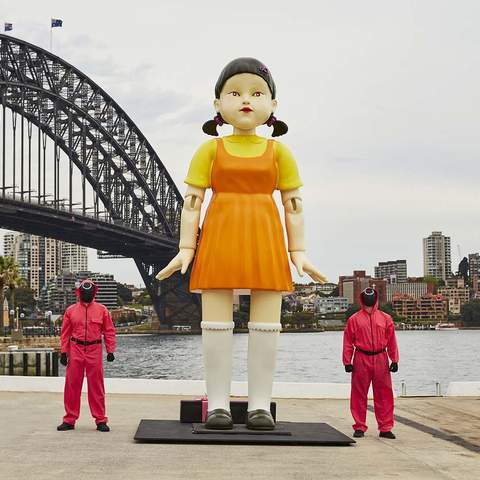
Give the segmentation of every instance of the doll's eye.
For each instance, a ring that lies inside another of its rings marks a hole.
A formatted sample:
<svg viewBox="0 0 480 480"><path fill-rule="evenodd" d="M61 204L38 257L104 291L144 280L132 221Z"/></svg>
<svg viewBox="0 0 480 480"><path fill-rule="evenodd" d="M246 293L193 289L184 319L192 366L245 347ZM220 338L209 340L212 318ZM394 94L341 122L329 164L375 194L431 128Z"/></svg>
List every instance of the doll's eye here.
<svg viewBox="0 0 480 480"><path fill-rule="evenodd" d="M239 92L233 91L231 92L230 93L234 96L240 96Z"/></svg>
<svg viewBox="0 0 480 480"><path fill-rule="evenodd" d="M257 91L253 93L253 96L256 97L260 97L262 94L262 92L258 91Z"/></svg>

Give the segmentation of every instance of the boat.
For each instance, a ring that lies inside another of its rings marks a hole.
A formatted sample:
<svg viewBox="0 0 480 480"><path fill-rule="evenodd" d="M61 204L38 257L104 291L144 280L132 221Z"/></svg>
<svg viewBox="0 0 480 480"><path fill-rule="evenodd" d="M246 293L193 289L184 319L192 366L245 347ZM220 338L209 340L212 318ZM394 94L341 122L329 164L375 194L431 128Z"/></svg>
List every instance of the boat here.
<svg viewBox="0 0 480 480"><path fill-rule="evenodd" d="M435 330L450 330L448 331L455 330L459 330L459 328L453 323L439 323L435 325Z"/></svg>

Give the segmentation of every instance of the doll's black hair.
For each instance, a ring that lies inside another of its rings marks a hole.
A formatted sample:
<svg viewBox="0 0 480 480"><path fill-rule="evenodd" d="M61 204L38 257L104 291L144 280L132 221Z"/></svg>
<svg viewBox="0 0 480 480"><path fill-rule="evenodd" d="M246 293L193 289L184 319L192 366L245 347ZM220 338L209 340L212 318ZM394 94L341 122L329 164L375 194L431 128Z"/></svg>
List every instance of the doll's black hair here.
<svg viewBox="0 0 480 480"><path fill-rule="evenodd" d="M215 95L216 99L220 99L220 94L227 80L235 75L243 73L250 73L260 76L267 84L270 90L273 100L276 96L276 87L272 76L268 68L261 62L255 58L247 57L242 57L233 60L226 65L222 71L215 85ZM210 120L204 123L202 129L207 135L218 136L217 127L226 123L218 111L213 120ZM269 126L273 126L272 136L275 137L287 133L288 127L284 122L277 119L272 113L266 123Z"/></svg>

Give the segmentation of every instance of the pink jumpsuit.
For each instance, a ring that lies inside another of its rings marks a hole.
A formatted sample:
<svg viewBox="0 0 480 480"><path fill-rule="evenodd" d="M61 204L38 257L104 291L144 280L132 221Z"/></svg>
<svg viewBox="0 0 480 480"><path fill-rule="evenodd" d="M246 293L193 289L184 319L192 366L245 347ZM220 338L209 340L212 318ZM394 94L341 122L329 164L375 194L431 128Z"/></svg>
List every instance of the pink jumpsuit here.
<svg viewBox="0 0 480 480"><path fill-rule="evenodd" d="M350 409L355 422L353 426L354 430L367 431L366 418L368 391L372 383L374 400L374 409L379 431L384 432L392 430L394 423L394 401L388 356L392 362L398 362L399 358L394 326L391 316L378 309L378 294L376 303L369 314L360 298L361 310L349 318L344 332L343 345L343 365L352 364L352 356L354 356L351 388ZM361 351L370 353L374 352L377 354L371 355L366 354Z"/></svg>
<svg viewBox="0 0 480 480"><path fill-rule="evenodd" d="M87 378L88 390L88 400L91 413L95 420L97 425L103 422L107 423L108 419L105 415L105 396L103 370L102 344L82 345L75 342L72 338L86 342L101 340L103 334L107 353L114 353L116 343L114 326L109 311L104 305L93 300L89 303L84 303L79 299L77 303L69 306L64 313L61 334L61 353L67 353L68 361L66 372L64 395L64 402L66 414L62 420L66 423L74 425L79 416L82 386L85 373Z"/></svg>

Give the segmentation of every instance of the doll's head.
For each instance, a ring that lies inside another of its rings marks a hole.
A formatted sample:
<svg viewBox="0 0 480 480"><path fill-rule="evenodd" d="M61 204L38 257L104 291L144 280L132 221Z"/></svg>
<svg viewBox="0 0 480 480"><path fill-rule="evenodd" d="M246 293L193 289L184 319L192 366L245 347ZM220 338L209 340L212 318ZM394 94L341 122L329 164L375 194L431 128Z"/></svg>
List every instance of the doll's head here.
<svg viewBox="0 0 480 480"><path fill-rule="evenodd" d="M247 131L254 129L258 126L264 124L275 127L271 136L277 136L285 134L289 129L284 122L277 120L273 114L277 106L275 83L271 74L267 67L256 59L248 57L242 57L229 62L221 73L215 86L215 99L214 104L217 114L214 119L206 122L203 126L203 131L209 135L218 136L217 126L226 123L233 125L236 129Z"/></svg>

